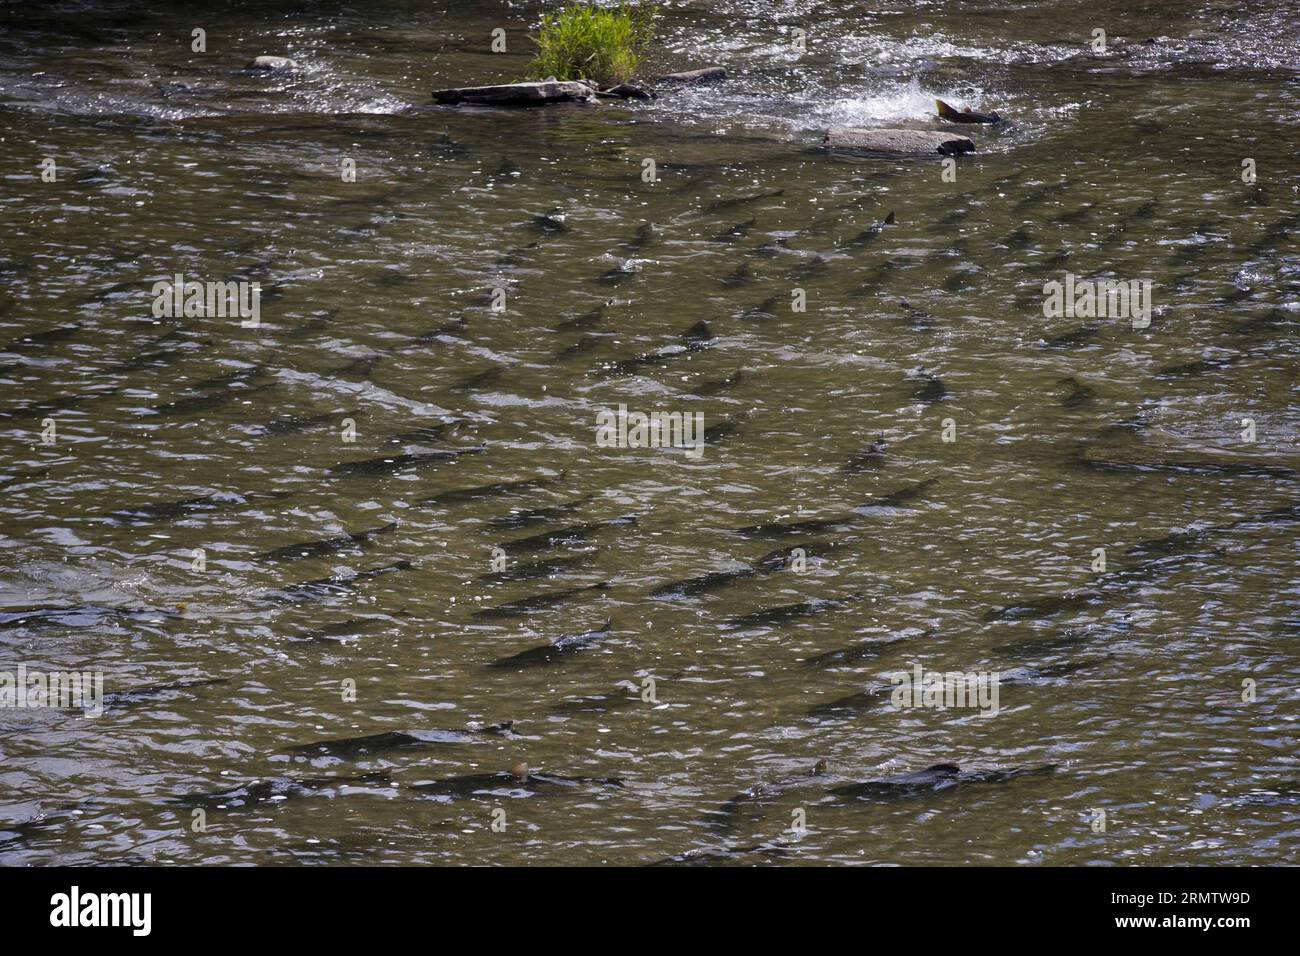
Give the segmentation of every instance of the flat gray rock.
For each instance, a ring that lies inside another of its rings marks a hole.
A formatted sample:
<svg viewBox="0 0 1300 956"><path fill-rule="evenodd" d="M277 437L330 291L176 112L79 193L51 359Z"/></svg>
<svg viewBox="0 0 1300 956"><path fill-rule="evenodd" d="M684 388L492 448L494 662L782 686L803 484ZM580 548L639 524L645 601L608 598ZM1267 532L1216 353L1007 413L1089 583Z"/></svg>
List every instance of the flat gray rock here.
<svg viewBox="0 0 1300 956"><path fill-rule="evenodd" d="M435 102L452 104L461 103L492 105L535 105L553 102L586 101L594 98L595 90L585 82L548 80L544 81L463 88L457 88L434 91L432 95Z"/></svg>
<svg viewBox="0 0 1300 956"><path fill-rule="evenodd" d="M916 154L935 153L945 155L959 155L976 150L974 142L966 136L954 133L904 129L876 129L844 127L827 130L824 144L833 148L847 148L894 154Z"/></svg>
<svg viewBox="0 0 1300 956"><path fill-rule="evenodd" d="M659 82L666 83L693 84L726 79L726 70L721 67L714 66L666 75Z"/></svg>
<svg viewBox="0 0 1300 956"><path fill-rule="evenodd" d="M597 91L598 96L608 98L635 99L657 99L657 94L654 89L635 82L628 82Z"/></svg>

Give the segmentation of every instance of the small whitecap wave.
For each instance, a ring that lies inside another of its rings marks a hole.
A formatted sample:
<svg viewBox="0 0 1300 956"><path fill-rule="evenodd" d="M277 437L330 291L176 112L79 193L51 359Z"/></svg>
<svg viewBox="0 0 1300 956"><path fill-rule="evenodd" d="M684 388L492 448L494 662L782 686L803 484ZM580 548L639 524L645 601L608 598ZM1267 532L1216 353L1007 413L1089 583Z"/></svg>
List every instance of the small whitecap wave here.
<svg viewBox="0 0 1300 956"><path fill-rule="evenodd" d="M983 91L976 88L968 88L958 91L951 88L934 89L923 86L916 76L905 83L889 83L878 86L869 93L819 102L816 98L807 104L812 108L810 115L818 120L819 125L852 126L933 118L936 114L935 99L947 100L955 106L977 104L984 100Z"/></svg>

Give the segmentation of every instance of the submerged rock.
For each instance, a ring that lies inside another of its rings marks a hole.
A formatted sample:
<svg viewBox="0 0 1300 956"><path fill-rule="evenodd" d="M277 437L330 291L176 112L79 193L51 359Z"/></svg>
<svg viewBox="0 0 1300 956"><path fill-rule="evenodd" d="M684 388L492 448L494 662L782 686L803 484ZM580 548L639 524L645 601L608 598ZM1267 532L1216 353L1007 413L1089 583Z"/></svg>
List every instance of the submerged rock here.
<svg viewBox="0 0 1300 956"><path fill-rule="evenodd" d="M267 55L256 56L245 68L252 71L282 73L297 70L300 64L288 57Z"/></svg>
<svg viewBox="0 0 1300 956"><path fill-rule="evenodd" d="M599 96L610 98L635 99L657 99L657 93L653 88L634 82L625 82L597 92Z"/></svg>
<svg viewBox="0 0 1300 956"><path fill-rule="evenodd" d="M825 135L824 144L832 148L846 148L896 154L937 153L944 155L959 155L976 150L974 142L965 136L952 133L905 129L872 129L848 127L831 128Z"/></svg>
<svg viewBox="0 0 1300 956"><path fill-rule="evenodd" d="M432 93L435 102L447 104L467 103L491 105L534 105L552 102L587 101L595 97L595 90L586 82L546 80L538 82L531 82L439 90Z"/></svg>
<svg viewBox="0 0 1300 956"><path fill-rule="evenodd" d="M694 70L670 74L662 78L660 82L667 83L694 84L726 79L726 70L721 67L714 66Z"/></svg>

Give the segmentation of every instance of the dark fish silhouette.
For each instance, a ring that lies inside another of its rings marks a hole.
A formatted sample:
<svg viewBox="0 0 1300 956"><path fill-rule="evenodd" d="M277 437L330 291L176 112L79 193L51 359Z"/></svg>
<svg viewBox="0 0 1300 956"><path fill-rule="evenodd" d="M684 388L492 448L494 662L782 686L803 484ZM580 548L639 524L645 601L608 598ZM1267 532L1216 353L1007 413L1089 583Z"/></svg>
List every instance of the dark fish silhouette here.
<svg viewBox="0 0 1300 956"><path fill-rule="evenodd" d="M617 285L638 274L640 270L638 265L628 261L610 269L598 276L596 281L604 285Z"/></svg>
<svg viewBox="0 0 1300 956"><path fill-rule="evenodd" d="M651 596L659 597L668 596L693 596L722 588L738 581L758 576L761 572L751 566L733 570L712 572L699 576L666 584L656 588L650 592Z"/></svg>
<svg viewBox="0 0 1300 956"><path fill-rule="evenodd" d="M177 501L119 509L107 515L105 520L112 524L127 526L132 526L180 519L198 514L203 514L260 500L275 501L290 497L291 492L250 493L246 495L230 493L216 493Z"/></svg>
<svg viewBox="0 0 1300 956"><path fill-rule="evenodd" d="M1074 329L1043 342L1044 349L1074 349L1075 346L1084 345L1097 337L1097 333L1101 333L1101 323L1094 323L1086 325L1080 325L1078 329Z"/></svg>
<svg viewBox="0 0 1300 956"><path fill-rule="evenodd" d="M842 244L848 247L860 247L870 243L883 233L884 227L895 223L895 214L892 210L884 220L867 228Z"/></svg>
<svg viewBox="0 0 1300 956"><path fill-rule="evenodd" d="M311 758L333 758L348 760L389 753L398 750L425 748L432 746L474 743L482 734L507 735L513 733L514 720L496 724L464 730L431 730L391 731L309 743L289 747L285 752L292 756Z"/></svg>
<svg viewBox="0 0 1300 956"><path fill-rule="evenodd" d="M1078 225L1088 221L1092 218L1093 204L1087 203L1078 209L1072 212L1063 214L1053 219L1052 222L1067 225Z"/></svg>
<svg viewBox="0 0 1300 956"><path fill-rule="evenodd" d="M493 661L487 666L502 669L521 669L552 664L597 644L612 633L612 619L607 619L600 628L561 637L549 644L530 648L513 655Z"/></svg>
<svg viewBox="0 0 1300 956"><path fill-rule="evenodd" d="M564 478L567 472L563 472L555 476L543 476L527 479L494 483L468 488L449 490L415 500L413 504L420 506L453 504L516 493L548 486Z"/></svg>
<svg viewBox="0 0 1300 956"><path fill-rule="evenodd" d="M937 112L940 118L953 122L969 124L971 123L988 124L1003 122L1002 118L996 113L988 114L974 112L969 107L964 110L959 111L940 100L936 99Z"/></svg>
<svg viewBox="0 0 1300 956"><path fill-rule="evenodd" d="M1288 467L1238 462L1228 462L1208 460L1172 460L1128 461L1100 458L1084 450L1074 462L1085 470L1114 473L1168 473L1181 475L1291 479L1300 478L1300 471Z"/></svg>
<svg viewBox="0 0 1300 956"><path fill-rule="evenodd" d="M104 707L125 707L153 701L160 697L198 688L228 684L227 678L206 678L181 680L104 695L103 702Z"/></svg>
<svg viewBox="0 0 1300 956"><path fill-rule="evenodd" d="M890 699L893 688L889 686L871 688L813 706L808 712L808 716L818 719L853 716L874 708Z"/></svg>
<svg viewBox="0 0 1300 956"><path fill-rule="evenodd" d="M268 373L264 366L254 365L236 369L229 372L216 375L193 384L191 387L198 390L223 389L235 384L244 384L262 377Z"/></svg>
<svg viewBox="0 0 1300 956"><path fill-rule="evenodd" d="M76 335L83 328L78 323L27 334L11 341L0 350L4 352L20 352L33 347L42 346L69 339Z"/></svg>
<svg viewBox="0 0 1300 956"><path fill-rule="evenodd" d="M1187 565L1207 560L1216 553L1185 553L1181 549L1173 555L1155 557L1128 568L1118 569L1098 576L1089 588L1075 589L1062 595L1050 596L990 610L984 615L987 621L1048 618L1061 613L1078 611L1105 601L1115 594L1174 572Z"/></svg>
<svg viewBox="0 0 1300 956"><path fill-rule="evenodd" d="M594 499L595 494L589 494L573 501L554 506L519 511L514 509L510 514L490 520L487 525L494 528L509 529L517 529L568 517Z"/></svg>
<svg viewBox="0 0 1300 956"><path fill-rule="evenodd" d="M101 605L83 604L68 606L44 606L11 611L0 612L0 630L15 628L45 628L52 627L79 628L98 627L121 621L145 621L180 617L178 612L148 608L130 608Z"/></svg>
<svg viewBox="0 0 1300 956"><path fill-rule="evenodd" d="M825 273L829 267L829 261L824 255L816 254L810 259L793 270L790 275L791 281L799 282Z"/></svg>
<svg viewBox="0 0 1300 956"><path fill-rule="evenodd" d="M544 233L553 234L562 233L570 231L570 227L566 223L564 214L554 209L551 213L535 215L532 220L532 225Z"/></svg>
<svg viewBox="0 0 1300 956"><path fill-rule="evenodd" d="M353 617L342 621L320 627L309 632L301 638L289 638L295 642L317 644L334 644L343 643L346 638L355 637L383 622L383 618L376 617L366 618Z"/></svg>
<svg viewBox="0 0 1300 956"><path fill-rule="evenodd" d="M597 370L606 375L625 375L638 374L643 368L657 366L673 359L709 348L709 343L715 337L706 321L699 321L679 334L681 344L642 354L632 358L604 364Z"/></svg>
<svg viewBox="0 0 1300 956"><path fill-rule="evenodd" d="M1000 240L1001 243L1011 249L1018 249L1023 248L1029 245L1033 242L1033 236L1026 227L1021 226Z"/></svg>
<svg viewBox="0 0 1300 956"><path fill-rule="evenodd" d="M826 652L803 660L806 666L821 668L872 660L891 647L908 639L908 635L904 634L884 639L870 641Z"/></svg>
<svg viewBox="0 0 1300 956"><path fill-rule="evenodd" d="M326 470L327 475L339 477L360 477L385 475L431 467L453 461L465 455L481 453L486 450L485 446L470 448L389 456L339 464Z"/></svg>
<svg viewBox="0 0 1300 956"><path fill-rule="evenodd" d="M851 602L843 600L813 599L811 600L772 607L746 614L730 617L724 622L725 626L733 629L780 625L796 619L812 616L842 607ZM849 600L859 599L855 597Z"/></svg>
<svg viewBox="0 0 1300 956"><path fill-rule="evenodd" d="M160 416L186 415L218 408L240 399L244 399L259 394L276 387L274 383L239 390L227 389L205 395L176 400L154 407L153 411Z"/></svg>
<svg viewBox="0 0 1300 956"><path fill-rule="evenodd" d="M542 532L532 536L503 543L498 546L508 553L515 553L542 550L558 544L577 543L586 542L593 535L610 527L633 525L637 520L634 515L620 518L582 523L555 530Z"/></svg>
<svg viewBox="0 0 1300 956"><path fill-rule="evenodd" d="M1157 374L1162 377L1180 377L1197 375L1230 367L1249 357L1246 353L1232 356L1227 356L1220 358L1205 359L1169 365L1160 369Z"/></svg>
<svg viewBox="0 0 1300 956"><path fill-rule="evenodd" d="M551 707L549 714L562 716L591 713L604 713L629 707L637 703L640 699L637 686L630 681L620 681L610 693L595 694L562 700Z"/></svg>
<svg viewBox="0 0 1300 956"><path fill-rule="evenodd" d="M256 560L278 562L292 561L334 553L345 550L361 550L376 536L389 533L397 528L396 521L383 526L359 532L348 533L330 538L286 546L265 552L257 556Z"/></svg>
<svg viewBox="0 0 1300 956"><path fill-rule="evenodd" d="M368 789L371 784L388 784L390 774L385 770L358 775L314 778L278 778L262 780L221 791L188 795L175 798L170 802L186 807L216 809L246 809L272 802L279 802L311 795L319 795L331 799L342 794L342 789L348 787Z"/></svg>
<svg viewBox="0 0 1300 956"><path fill-rule="evenodd" d="M885 451L887 447L887 442L882 434L866 448L854 456L842 466L841 470L847 473L859 473L864 471L875 470L883 466L885 462Z"/></svg>
<svg viewBox="0 0 1300 956"><path fill-rule="evenodd" d="M585 354L599 347L604 341L607 336L597 335L584 335L572 344L554 354L556 358L562 360Z"/></svg>
<svg viewBox="0 0 1300 956"><path fill-rule="evenodd" d="M661 229L654 223L647 222L639 226L634 234L633 238L625 242L624 246L627 251L635 253L654 243L660 238Z"/></svg>
<svg viewBox="0 0 1300 956"><path fill-rule="evenodd" d="M448 387L449 391L469 391L485 387L497 383L507 369L503 366L497 365L469 377Z"/></svg>
<svg viewBox="0 0 1300 956"><path fill-rule="evenodd" d="M744 421L743 417L727 419L706 428L702 434L701 439L702 443L707 445L718 442L736 433L741 427Z"/></svg>
<svg viewBox="0 0 1300 956"><path fill-rule="evenodd" d="M858 520L858 515L851 514L822 519L812 519L788 522L771 522L748 526L733 530L732 533L747 537L777 537L808 533L843 530L849 527L854 521Z"/></svg>
<svg viewBox="0 0 1300 956"><path fill-rule="evenodd" d="M737 287L748 283L752 277L748 263L742 263L736 270L719 280L720 284L726 287Z"/></svg>
<svg viewBox="0 0 1300 956"><path fill-rule="evenodd" d="M803 772L774 781L757 783L732 797L715 810L709 811L711 818L708 822L727 830L734 830L744 823L751 823L754 817L790 790L806 786L827 774L828 766L826 760L818 760L812 767Z"/></svg>
<svg viewBox="0 0 1300 956"><path fill-rule="evenodd" d="M504 570L483 575L477 578L478 582L488 584L519 580L528 580L543 577L548 577L577 569L591 562L596 554L595 550L576 555L515 565Z"/></svg>
<svg viewBox="0 0 1300 956"><path fill-rule="evenodd" d="M569 331L584 330L599 324L607 308L612 302L606 301L580 316L564 321L554 327L556 331Z"/></svg>
<svg viewBox="0 0 1300 956"><path fill-rule="evenodd" d="M778 237L769 242L750 250L749 254L754 255L771 258L786 253L792 252L788 246L788 238L784 237Z"/></svg>
<svg viewBox="0 0 1300 956"><path fill-rule="evenodd" d="M584 586L577 586L534 596L496 606L475 611L472 616L481 619L499 619L526 615L534 612L546 610L575 599L586 592L607 590L610 586L608 581Z"/></svg>
<svg viewBox="0 0 1300 956"><path fill-rule="evenodd" d="M1040 619L1071 611L1077 611L1101 602L1106 597L1099 591L1090 589L1072 592L1065 595L1048 597L1019 603L992 610L985 614L985 621L1032 619Z"/></svg>
<svg viewBox="0 0 1300 956"><path fill-rule="evenodd" d="M392 572L411 569L412 565L409 560L401 560L393 563L361 571L350 577L335 575L311 581L294 584L274 592L268 597L274 603L299 603L352 592L368 580Z"/></svg>
<svg viewBox="0 0 1300 956"><path fill-rule="evenodd" d="M669 583L656 588L650 592L651 596L659 597L670 596L693 596L722 588L738 581L774 573L786 569L798 551L805 557L823 557L838 545L830 542L820 541L781 548L771 551L750 565L736 569L712 572L699 576Z"/></svg>
<svg viewBox="0 0 1300 956"><path fill-rule="evenodd" d="M329 375L353 379L359 379L368 381L372 379L376 365L388 357L387 353L377 353L352 359L341 366L330 371Z"/></svg>
<svg viewBox="0 0 1300 956"><path fill-rule="evenodd" d="M427 345L444 337L459 338L465 334L467 327L467 320L463 317L459 317L418 334L402 346L402 350L407 351Z"/></svg>
<svg viewBox="0 0 1300 956"><path fill-rule="evenodd" d="M878 292L891 275L900 269L899 265L890 258L875 267L859 289L853 291L849 294L855 297L872 295Z"/></svg>
<svg viewBox="0 0 1300 956"><path fill-rule="evenodd" d="M704 382L692 389L692 393L701 396L711 396L730 389L745 379L746 375L743 369L739 369L725 378Z"/></svg>
<svg viewBox="0 0 1300 956"><path fill-rule="evenodd" d="M991 783L1002 783L1024 776L1041 776L1053 774L1058 767L1052 764L1031 768L1019 767L997 770L992 769L964 771L955 763L941 763L919 771L833 788L828 792L835 797L852 800L880 802L917 797L974 784Z"/></svg>
<svg viewBox="0 0 1300 956"><path fill-rule="evenodd" d="M289 416L276 419L254 429L254 434L260 436L279 436L299 433L323 425L341 423L344 419L360 417L361 412L354 410L313 416Z"/></svg>
<svg viewBox="0 0 1300 956"><path fill-rule="evenodd" d="M1080 408L1090 405L1095 397L1095 393L1093 389L1081 383L1076 378L1070 377L1062 380L1062 384L1069 386L1070 390L1061 400L1061 406L1070 409Z"/></svg>
<svg viewBox="0 0 1300 956"><path fill-rule="evenodd" d="M530 771L527 763L518 765L509 771L463 775L413 785L408 788L419 796L445 802L482 796L509 797L525 797L542 794L554 794L604 788L623 788L623 781L618 778L570 777Z"/></svg>
<svg viewBox="0 0 1300 956"><path fill-rule="evenodd" d="M710 866L739 857L757 855L772 859L782 859L790 855L789 847L772 842L744 846L696 848L655 861L645 865L649 867L676 866L690 866L695 867Z"/></svg>
<svg viewBox="0 0 1300 956"><path fill-rule="evenodd" d="M840 547L840 542L823 540L806 542L773 550L764 555L755 562L754 567L760 569L765 573L771 573L787 569L795 557L823 559Z"/></svg>
<svg viewBox="0 0 1300 956"><path fill-rule="evenodd" d="M387 439L387 443L400 445L429 443L442 440L468 423L466 419L453 419L448 421L420 427L399 433Z"/></svg>
<svg viewBox="0 0 1300 956"><path fill-rule="evenodd" d="M704 207L702 212L707 215L766 199L776 198L784 195L784 189L755 194L749 196L729 198L715 201Z"/></svg>
<svg viewBox="0 0 1300 956"><path fill-rule="evenodd" d="M756 218L752 218L744 222L738 223L727 230L712 237L712 241L728 243L734 242L745 237L756 222Z"/></svg>
<svg viewBox="0 0 1300 956"><path fill-rule="evenodd" d="M931 373L923 371L920 375L921 383L914 388L913 393L914 400L929 404L935 403L944 400L947 394L947 389L941 379Z"/></svg>
<svg viewBox="0 0 1300 956"><path fill-rule="evenodd" d="M870 499L862 508L889 508L898 507L922 496L939 482L939 478L930 478L886 495Z"/></svg>
<svg viewBox="0 0 1300 956"><path fill-rule="evenodd" d="M8 418L18 420L29 420L44 417L82 406L97 399L107 398L122 392L121 388L115 387L80 396L66 396L61 398L24 404L0 411L0 418Z"/></svg>

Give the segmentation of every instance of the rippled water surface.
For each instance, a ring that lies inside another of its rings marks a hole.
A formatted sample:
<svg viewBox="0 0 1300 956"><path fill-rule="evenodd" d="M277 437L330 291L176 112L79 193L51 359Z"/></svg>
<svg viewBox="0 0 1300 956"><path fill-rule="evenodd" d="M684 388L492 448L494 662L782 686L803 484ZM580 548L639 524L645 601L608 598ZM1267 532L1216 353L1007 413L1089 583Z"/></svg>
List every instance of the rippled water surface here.
<svg viewBox="0 0 1300 956"><path fill-rule="evenodd" d="M519 79L539 4L212 4L59 3L0 6L0 544L0 668L102 670L106 712L0 709L0 863L648 863L670 858L732 863L1091 864L1296 863L1297 814L1297 360L1300 8L1289 2L823 3L668 3L647 76L719 62L732 78L638 102L508 111L432 106L431 89ZM978 145L947 182L940 161L827 153L820 136L831 125L937 128L935 97L1003 114L1009 124L965 127ZM1152 323L1043 317L1043 283L1069 275L1152 281ZM999 673L999 712L890 708L888 674L914 667ZM171 275L261 283L261 320L154 317L152 284ZM703 413L705 451L597 447L596 413L616 407ZM829 791L945 762L970 772L961 785L854 801ZM581 782L528 787L504 777L454 799L417 785L520 764ZM596 629L584 650L489 666L522 651ZM302 70L287 77L241 70L261 53L294 56ZM696 594L662 593L667 583L749 568ZM303 557L275 549L385 529ZM808 567L755 561L802 546ZM554 606L478 613L541 594ZM439 499L443 492L523 480L531 484ZM382 733L371 744L293 749ZM507 53L488 52L493 28L507 29ZM190 52L193 28L207 29L207 53ZM504 734L466 728L514 720Z"/></svg>

